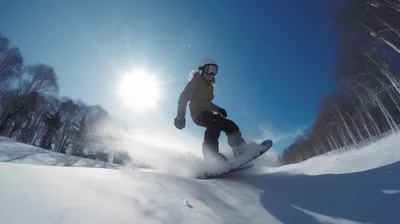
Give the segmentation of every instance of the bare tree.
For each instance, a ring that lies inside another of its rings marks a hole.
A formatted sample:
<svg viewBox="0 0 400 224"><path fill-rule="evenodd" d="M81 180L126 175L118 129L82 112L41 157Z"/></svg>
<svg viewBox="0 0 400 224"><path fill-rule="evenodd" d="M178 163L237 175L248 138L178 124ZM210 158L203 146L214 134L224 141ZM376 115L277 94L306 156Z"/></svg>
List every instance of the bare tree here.
<svg viewBox="0 0 400 224"><path fill-rule="evenodd" d="M67 153L67 150L70 146L70 142L73 131L74 125L83 117L85 110L85 105L82 103L76 103L72 100L68 98L64 98L58 108L58 110L60 113L62 126L61 126L56 145L56 151L64 153Z"/></svg>
<svg viewBox="0 0 400 224"><path fill-rule="evenodd" d="M5 91L10 86L10 82L9 81L19 73L23 64L23 59L19 50L17 47L11 47L8 38L4 37L0 32L0 93Z"/></svg>
<svg viewBox="0 0 400 224"><path fill-rule="evenodd" d="M25 67L23 74L19 77L17 89L19 90L19 94L26 94L32 92L37 92L43 95L57 95L59 90L58 79L52 67L42 64L38 64L34 65Z"/></svg>
<svg viewBox="0 0 400 224"><path fill-rule="evenodd" d="M44 135L40 144L41 147L50 150L53 142L58 130L60 129L61 125L61 119L60 112L58 111L53 114L49 114L43 117L44 122L46 126L46 130L45 135Z"/></svg>

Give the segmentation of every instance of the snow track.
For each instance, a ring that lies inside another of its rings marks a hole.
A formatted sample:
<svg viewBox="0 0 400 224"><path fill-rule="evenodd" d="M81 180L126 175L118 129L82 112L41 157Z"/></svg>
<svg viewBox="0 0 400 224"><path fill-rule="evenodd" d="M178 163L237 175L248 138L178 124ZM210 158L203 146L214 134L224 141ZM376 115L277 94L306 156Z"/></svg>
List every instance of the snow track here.
<svg viewBox="0 0 400 224"><path fill-rule="evenodd" d="M97 166L98 161L86 161L72 167L62 167L65 160L50 152L32 153L39 149L2 138L0 144L0 184L0 223L74 224L79 223L241 223L371 223L400 223L400 164L399 135L391 136L361 150L335 155L316 157L302 163L273 168L259 167L232 174L220 179L204 180L136 170L121 169L117 166L110 166L111 169L83 167ZM60 158L55 160L48 158Z"/></svg>

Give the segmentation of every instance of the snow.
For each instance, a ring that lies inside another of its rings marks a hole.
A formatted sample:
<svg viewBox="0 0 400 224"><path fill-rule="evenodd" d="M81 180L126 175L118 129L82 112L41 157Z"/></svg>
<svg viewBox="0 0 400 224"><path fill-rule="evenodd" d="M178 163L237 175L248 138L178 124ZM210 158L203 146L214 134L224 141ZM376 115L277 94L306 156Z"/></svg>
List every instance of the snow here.
<svg viewBox="0 0 400 224"><path fill-rule="evenodd" d="M362 223L400 223L400 149L400 135L392 135L364 148L339 154L321 155L301 163L277 167L262 166L258 163L256 167L218 179L202 180L188 176L191 172L179 176L165 170L143 169L133 169L88 159L74 160L63 155L23 144L4 138L0 138L0 223L36 223L40 224L111 223L305 223L345 223L349 224Z"/></svg>
<svg viewBox="0 0 400 224"><path fill-rule="evenodd" d="M21 163L30 164L42 165L59 166L66 166L89 167L116 168L118 166L114 164L106 163L102 161L97 161L89 159L72 156L67 156L64 154L58 153L40 148L32 146L17 142L7 138L0 137L0 161L3 162Z"/></svg>
<svg viewBox="0 0 400 224"><path fill-rule="evenodd" d="M333 174L350 173L364 171L380 167L400 161L400 139L399 133L394 135L390 135L374 143L357 150L346 151L341 153L331 154L327 156L325 155L314 157L302 163L298 164L289 165L276 169L276 171L283 171L298 172L311 175L324 174L328 173Z"/></svg>

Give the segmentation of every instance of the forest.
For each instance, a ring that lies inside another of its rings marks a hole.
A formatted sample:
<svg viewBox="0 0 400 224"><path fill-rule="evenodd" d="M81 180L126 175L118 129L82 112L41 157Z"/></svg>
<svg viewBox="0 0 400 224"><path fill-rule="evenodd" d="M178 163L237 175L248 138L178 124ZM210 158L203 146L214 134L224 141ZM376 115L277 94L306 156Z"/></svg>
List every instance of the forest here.
<svg viewBox="0 0 400 224"><path fill-rule="evenodd" d="M342 1L325 1L330 13L331 21L329 27L333 32L337 41L335 65L334 71L330 74L337 87L336 91L329 95L322 101L317 109L317 115L312 125L302 132L290 146L286 148L280 157L280 161L284 164L297 163L318 155L325 154L332 151L339 151L355 150L398 131L400 119L400 84L399 80L400 66L400 0L354 0Z"/></svg>
<svg viewBox="0 0 400 224"><path fill-rule="evenodd" d="M126 151L119 149L117 145L109 142L116 142L115 137L109 130L132 128L123 122L109 115L110 114L99 105L87 105L84 101L59 96L60 89L56 72L51 66L41 63L30 65L24 64L24 58L18 47L12 46L9 39L0 33L0 135L14 139L18 141L71 156L87 158L119 164L129 163L131 159Z"/></svg>
<svg viewBox="0 0 400 224"><path fill-rule="evenodd" d="M332 151L346 151L360 148L399 130L400 116L400 0L345 0L331 1L325 0L325 5L329 10L332 22L327 26L334 34L337 41L335 64L335 68L330 75L337 86L337 90L325 98L319 105L314 122L286 148L279 157L282 164L297 163L318 155L325 154ZM56 72L51 66L41 63L30 65L24 63L23 55L18 47L12 45L10 40L0 33L0 135L49 150L74 156L93 159L120 164L126 164L132 160L125 150L119 149L117 144L108 144L117 140L108 130L130 128L127 124L113 117L99 105L89 105L82 101L59 95L60 89Z"/></svg>

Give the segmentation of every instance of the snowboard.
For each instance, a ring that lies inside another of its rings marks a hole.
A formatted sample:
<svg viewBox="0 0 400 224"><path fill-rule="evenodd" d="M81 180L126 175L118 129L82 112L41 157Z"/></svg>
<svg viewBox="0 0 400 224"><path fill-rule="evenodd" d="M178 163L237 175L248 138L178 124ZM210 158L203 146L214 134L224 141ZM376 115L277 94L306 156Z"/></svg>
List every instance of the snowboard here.
<svg viewBox="0 0 400 224"><path fill-rule="evenodd" d="M256 149L252 148L245 152L240 158L230 161L226 162L228 166L223 169L212 172L205 173L197 177L199 179L209 179L218 177L223 175L226 174L250 168L254 166L254 164L249 164L249 161L250 162L262 155L270 149L273 145L273 141L268 139L268 140L263 141L261 144L260 143Z"/></svg>
<svg viewBox="0 0 400 224"><path fill-rule="evenodd" d="M254 164L250 163L246 163L248 164L245 164L241 166L236 168L229 171L228 173L232 173L238 171L248 169L254 167Z"/></svg>

